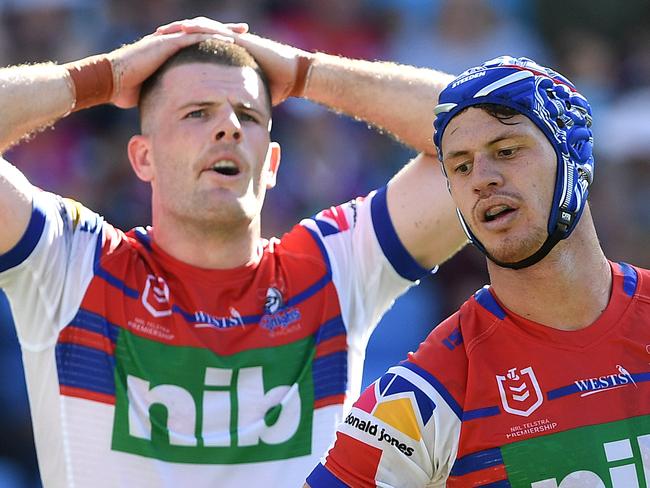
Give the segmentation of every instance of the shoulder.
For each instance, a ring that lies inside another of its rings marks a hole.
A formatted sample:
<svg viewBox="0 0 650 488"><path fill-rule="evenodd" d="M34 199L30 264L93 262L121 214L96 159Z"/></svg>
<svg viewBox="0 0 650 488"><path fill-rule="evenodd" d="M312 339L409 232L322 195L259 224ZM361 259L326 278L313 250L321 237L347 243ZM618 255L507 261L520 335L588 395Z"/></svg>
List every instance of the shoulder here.
<svg viewBox="0 0 650 488"><path fill-rule="evenodd" d="M625 294L638 297L646 301L650 300L650 270L627 264L623 262L610 262L615 281L619 280L622 285L622 289Z"/></svg>
<svg viewBox="0 0 650 488"><path fill-rule="evenodd" d="M297 224L280 238L272 238L264 242L264 255L286 260L310 261L322 263L328 260L326 252L317 234L312 229L302 224Z"/></svg>
<svg viewBox="0 0 650 488"><path fill-rule="evenodd" d="M444 393L452 396L461 407L464 401L468 370L468 366L473 350L490 335L494 325L500 320L497 314L479 302L491 297L487 288L483 288L471 297L461 306L459 310L435 327L415 353L409 355L409 361L428 375L433 383L439 384ZM485 297L483 293L487 293L490 297Z"/></svg>

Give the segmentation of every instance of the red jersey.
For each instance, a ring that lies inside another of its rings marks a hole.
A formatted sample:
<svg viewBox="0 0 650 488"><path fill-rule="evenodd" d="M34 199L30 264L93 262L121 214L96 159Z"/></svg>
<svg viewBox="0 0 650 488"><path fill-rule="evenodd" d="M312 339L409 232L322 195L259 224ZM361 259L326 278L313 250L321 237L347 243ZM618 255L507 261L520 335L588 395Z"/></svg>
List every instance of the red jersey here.
<svg viewBox="0 0 650 488"><path fill-rule="evenodd" d="M633 488L650 486L650 271L611 262L613 279L611 299L606 309L591 326L575 331L563 331L533 323L505 309L488 286L477 292L454 315L438 326L408 360L393 368L363 393L339 429L335 446L308 479L310 486L393 487L505 487L548 488L589 487Z"/></svg>

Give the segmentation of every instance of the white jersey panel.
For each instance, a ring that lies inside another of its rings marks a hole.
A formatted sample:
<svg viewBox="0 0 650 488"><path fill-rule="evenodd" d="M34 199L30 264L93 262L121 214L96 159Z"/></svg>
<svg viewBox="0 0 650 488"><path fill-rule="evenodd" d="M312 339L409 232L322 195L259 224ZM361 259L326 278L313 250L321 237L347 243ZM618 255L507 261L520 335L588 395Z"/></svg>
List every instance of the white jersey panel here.
<svg viewBox="0 0 650 488"><path fill-rule="evenodd" d="M25 234L15 248L0 258L0 285L8 295L21 348L34 351L53 346L61 329L73 318L78 309L93 274L93 268L102 234L103 219L79 204L50 193L36 191L34 195L31 221ZM39 321L34 321L33 317L39 317Z"/></svg>
<svg viewBox="0 0 650 488"><path fill-rule="evenodd" d="M63 484L55 483L51 486L91 486L95 488L133 487L144 488L175 488L185 486L196 488L258 486L263 480L273 480L270 485L286 488L300 488L309 473L318 462L319 455L327 449L331 432L323 433L314 432L311 455L261 463L243 463L232 465L195 464L160 462L112 450L110 444L110 435L113 425L113 406L97 403L89 404L86 400L64 397L62 406L68 418L75 419L75 424L69 428L68 449L77 455L69 478L77 482ZM314 414L314 424L330 423L330 417L335 416L340 420L340 406L335 405L316 410ZM91 432L98 442L90 444L82 440ZM52 463L63 464L61 459L52 459ZM283 480L281 486L276 480Z"/></svg>
<svg viewBox="0 0 650 488"><path fill-rule="evenodd" d="M441 488L445 486L456 457L461 425L458 406L450 403L448 393L439 390L421 369L410 365L391 367L386 374L366 389L357 401L343 423L339 426L336 444L323 463L316 468L309 477L308 481L313 488L333 486L338 482L332 474L351 475L348 479L359 479L360 486L369 486L370 481L378 487L407 488ZM362 462L354 460L353 453L357 453Z"/></svg>
<svg viewBox="0 0 650 488"><path fill-rule="evenodd" d="M332 280L338 293L343 321L348 333L349 368L354 382L351 386L351 402L359 394L366 346L370 335L384 313L391 307L395 300L429 271L421 266L412 258L399 239L390 218L386 200L386 186L362 198L358 198L344 204L324 210L310 219L305 219L300 223L315 234L325 249L331 266Z"/></svg>

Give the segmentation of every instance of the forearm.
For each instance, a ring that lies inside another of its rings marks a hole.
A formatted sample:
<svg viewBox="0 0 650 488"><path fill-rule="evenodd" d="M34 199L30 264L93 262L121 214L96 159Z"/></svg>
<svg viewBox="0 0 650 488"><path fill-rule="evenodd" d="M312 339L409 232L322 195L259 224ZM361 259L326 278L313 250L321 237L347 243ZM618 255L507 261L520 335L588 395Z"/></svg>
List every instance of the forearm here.
<svg viewBox="0 0 650 488"><path fill-rule="evenodd" d="M402 142L421 152L435 154L432 138L433 109L437 103L438 94L453 78L449 75L433 70L385 62L374 62L347 59L320 53L315 54L303 94L304 97L335 110L365 121L381 130L386 131Z"/></svg>
<svg viewBox="0 0 650 488"><path fill-rule="evenodd" d="M70 111L74 102L73 88L66 68L50 63L43 64L18 66L0 69L0 109L2 113L0 120L0 152L4 153L10 146L31 133L54 122Z"/></svg>

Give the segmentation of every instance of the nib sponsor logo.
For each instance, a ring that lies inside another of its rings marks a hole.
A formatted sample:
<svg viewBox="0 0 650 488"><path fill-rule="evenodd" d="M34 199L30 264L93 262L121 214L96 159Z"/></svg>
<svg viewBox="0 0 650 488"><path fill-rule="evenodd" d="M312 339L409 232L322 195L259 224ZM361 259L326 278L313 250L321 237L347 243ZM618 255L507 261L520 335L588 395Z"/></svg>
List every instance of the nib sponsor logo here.
<svg viewBox="0 0 650 488"><path fill-rule="evenodd" d="M512 443L501 447L501 454L508 477L508 486L535 488L650 488L650 420L648 416L640 416L614 422L580 427Z"/></svg>
<svg viewBox="0 0 650 488"><path fill-rule="evenodd" d="M306 348L313 347L309 339L282 346L244 351L230 355L216 356L210 349L169 346L126 333L120 335L116 349L117 362L121 365L116 374L116 396L112 443L112 450L177 463L216 465L260 462L287 459L307 455L311 452L314 394L313 377L303 371L312 371L312 362L290 361L286 358L304 357ZM135 361L130 355L131 348L142 353ZM189 356L194 367L178 367L187 363Z"/></svg>
<svg viewBox="0 0 650 488"><path fill-rule="evenodd" d="M650 435L643 435L636 438L635 447L630 439L623 439L605 443L601 447L605 457L606 464L603 468L607 475L603 476L594 471L584 470L577 470L569 473L558 482L558 478L551 478L533 482L530 488L559 488L582 487L601 487L610 486L614 488L639 488L643 486L647 487L650 483ZM639 468L643 468L644 475L639 479ZM635 455L638 449L639 455Z"/></svg>

